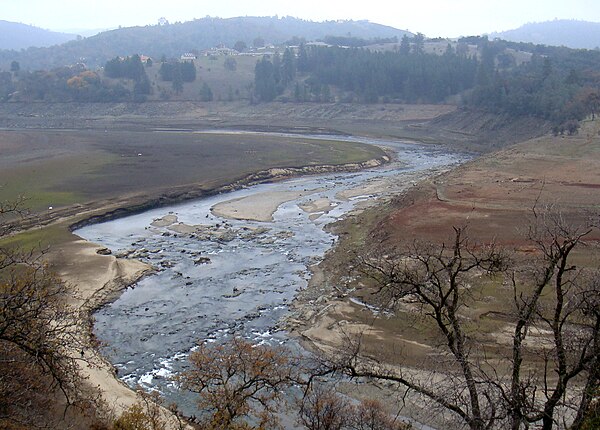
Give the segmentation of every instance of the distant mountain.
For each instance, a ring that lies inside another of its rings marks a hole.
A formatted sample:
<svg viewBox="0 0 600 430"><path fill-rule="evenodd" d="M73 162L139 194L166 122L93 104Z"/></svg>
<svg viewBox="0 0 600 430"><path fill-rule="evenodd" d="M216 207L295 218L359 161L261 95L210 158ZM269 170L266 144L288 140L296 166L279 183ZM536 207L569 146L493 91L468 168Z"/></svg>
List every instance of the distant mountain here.
<svg viewBox="0 0 600 430"><path fill-rule="evenodd" d="M48 47L54 45L61 44L77 38L77 35L64 33L55 32L24 24L0 20L0 49L18 50L33 47Z"/></svg>
<svg viewBox="0 0 600 430"><path fill-rule="evenodd" d="M61 29L61 32L72 34L79 35L83 37L91 37L103 32L109 31L115 29L115 27L110 27L112 28L101 28L93 29L81 28L77 28Z"/></svg>
<svg viewBox="0 0 600 430"><path fill-rule="evenodd" d="M499 38L510 41L530 43L557 46L564 46L577 49L594 49L600 46L600 23L574 20L556 20L540 23L530 23L516 29L498 33L491 33L491 38Z"/></svg>
<svg viewBox="0 0 600 430"><path fill-rule="evenodd" d="M209 17L182 23L125 28L104 32L95 36L49 48L32 48L22 52L0 52L0 68L5 66L13 60L19 61L22 68L31 69L45 69L84 61L90 67L103 65L107 60L119 56L141 54L159 58L163 55L170 57L179 57L183 52L200 51L222 44L232 48L236 41L243 41L250 47L256 38L261 38L267 43L282 43L296 36L310 41L329 36L349 36L367 39L396 37L401 38L407 31L365 21L337 21L317 22L307 21L290 17L244 17L224 19Z"/></svg>

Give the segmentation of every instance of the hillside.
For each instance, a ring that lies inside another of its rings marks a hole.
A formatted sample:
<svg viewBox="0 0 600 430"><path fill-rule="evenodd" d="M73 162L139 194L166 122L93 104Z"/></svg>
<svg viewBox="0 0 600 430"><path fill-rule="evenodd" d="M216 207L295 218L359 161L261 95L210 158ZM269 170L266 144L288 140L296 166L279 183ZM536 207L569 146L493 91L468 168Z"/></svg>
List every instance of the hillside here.
<svg viewBox="0 0 600 430"><path fill-rule="evenodd" d="M540 23L529 23L517 29L491 34L492 38L499 38L510 41L519 42L558 46L564 46L577 49L594 49L600 46L600 40L598 36L600 33L600 23L574 20L556 20Z"/></svg>
<svg viewBox="0 0 600 430"><path fill-rule="evenodd" d="M24 24L0 20L0 49L9 50L17 50L26 49L30 47L47 47L64 43L76 39L77 36L73 34L59 33Z"/></svg>
<svg viewBox="0 0 600 430"><path fill-rule="evenodd" d="M238 41L242 41L251 47L255 38L261 38L266 43L279 44L296 37L314 40L328 36L353 36L367 39L396 37L400 38L408 32L390 27L363 21L339 21L317 22L306 21L290 17L244 17L225 19L207 17L187 22L174 24L124 28L101 33L95 36L48 48L32 48L22 52L0 52L0 68L6 68L11 61L16 60L26 69L47 69L83 61L90 67L103 65L111 57L138 54L159 58L163 55L170 57L178 57L184 52L204 50L222 44L231 48Z"/></svg>

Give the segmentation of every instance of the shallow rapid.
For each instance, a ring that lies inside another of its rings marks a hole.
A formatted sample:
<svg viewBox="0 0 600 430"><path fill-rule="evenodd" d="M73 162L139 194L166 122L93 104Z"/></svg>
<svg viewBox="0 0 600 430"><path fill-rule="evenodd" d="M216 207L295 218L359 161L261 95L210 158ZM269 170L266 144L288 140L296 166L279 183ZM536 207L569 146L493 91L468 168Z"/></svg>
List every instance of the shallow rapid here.
<svg viewBox="0 0 600 430"><path fill-rule="evenodd" d="M186 357L198 342L213 342L235 333L259 343L286 343L288 339L280 324L298 290L306 287L310 276L310 266L319 263L327 250L335 244L336 238L323 227L349 213L359 203L372 200L375 195L351 193L354 197L344 198L344 191L358 189L386 177L407 187L427 174L433 174L465 160L466 155L454 154L435 148L399 142L352 138L357 141L385 146L395 151L397 160L383 167L357 172L304 177L276 183L259 185L226 194L218 195L82 228L74 232L83 238L110 248L115 255L140 259L157 268L157 273L145 278L95 314L95 335L106 345L102 351L118 370L119 377L130 385L159 389L169 402L176 401L185 412L193 414L193 400L176 389L169 377L184 366ZM292 190L303 195L279 206L271 222L223 219L210 212L213 205L253 194ZM300 207L323 198L330 202L326 210L310 213Z"/></svg>

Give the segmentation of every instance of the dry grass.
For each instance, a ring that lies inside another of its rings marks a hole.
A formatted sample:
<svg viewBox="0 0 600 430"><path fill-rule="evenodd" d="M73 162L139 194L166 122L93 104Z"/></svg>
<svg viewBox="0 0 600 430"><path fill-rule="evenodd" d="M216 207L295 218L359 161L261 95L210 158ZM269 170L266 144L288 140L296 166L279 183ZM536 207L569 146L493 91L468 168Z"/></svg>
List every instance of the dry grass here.
<svg viewBox="0 0 600 430"><path fill-rule="evenodd" d="M495 242L518 250L514 257L522 264L535 255L524 236L531 218L531 209L539 197L539 204L555 204L572 223L584 222L600 212L600 121L585 123L579 136L565 138L548 136L523 143L473 161L409 191L390 205L365 212L336 226L335 231L343 237L337 248L319 268L325 274L327 285L343 285L349 282L346 277L352 256L375 247L391 249L412 243L415 238L435 243L451 240L452 227L468 225L469 235L474 242ZM335 331L352 332L352 328L371 327L361 339L366 354L392 363L421 368L438 365L435 350L440 341L431 322L419 316L419 312L407 308L392 316L376 316L368 308L346 301L344 305L332 307L322 316ZM483 278L473 279L473 299L463 312L471 332L478 343L486 348L488 357L505 356L510 345L503 341L509 332L507 315L511 310L512 290L499 278ZM587 239L591 246L578 250L573 256L573 262L579 266L597 267L600 256L598 232ZM348 285L357 289L352 295L367 303L375 303L370 286L351 280ZM319 342L335 342L336 334L319 338Z"/></svg>

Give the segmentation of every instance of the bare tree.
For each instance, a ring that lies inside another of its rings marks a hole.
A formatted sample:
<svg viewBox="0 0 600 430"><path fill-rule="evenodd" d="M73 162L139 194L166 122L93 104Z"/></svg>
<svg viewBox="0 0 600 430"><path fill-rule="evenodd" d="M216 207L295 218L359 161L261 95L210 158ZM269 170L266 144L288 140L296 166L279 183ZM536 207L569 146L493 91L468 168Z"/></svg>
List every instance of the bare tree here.
<svg viewBox="0 0 600 430"><path fill-rule="evenodd" d="M512 365L510 392L503 391L504 399L508 405L511 427L516 430L529 423L542 422L542 429L551 429L558 419L554 414L559 407L572 407L565 398L570 382L583 374L589 386L584 392L579 404L579 410L590 403L590 391L598 382L600 311L598 297L598 273L591 273L572 264L573 250L584 245L584 238L592 232L591 226L576 227L567 222L560 212L549 210L540 213L534 208L534 220L529 229L528 237L538 250L540 257L531 268L525 270L525 276L513 273L512 281L516 314L511 361ZM552 347L544 352L544 371L539 377L522 375L524 357L526 348L524 342L531 328L538 324L551 332ZM543 398L541 402L536 400L537 390L541 390Z"/></svg>
<svg viewBox="0 0 600 430"><path fill-rule="evenodd" d="M16 249L0 248L0 426L9 423L14 426L24 425L29 428L50 426L47 416L49 401L57 392L63 395L66 405L72 405L79 398L78 385L79 378L76 359L73 353L79 342L74 334L76 326L73 309L66 305L67 288L33 252L22 252ZM19 202L0 205L0 217L19 214ZM9 233L11 229L7 224L0 223L0 239Z"/></svg>
<svg viewBox="0 0 600 430"><path fill-rule="evenodd" d="M534 423L547 430L557 424L579 426L598 387L599 333L600 326L597 273L572 265L573 250L584 245L584 240L592 231L591 227L576 228L566 222L560 214L549 212L542 214L534 211L534 222L529 230L529 238L536 248L539 257L527 267L515 266L508 253L493 244L471 244L467 238L465 228L455 228L451 245L415 244L395 254L379 253L360 259L361 273L373 280L376 286L376 296L393 312L408 305L432 322L443 342L439 344L439 357L450 357L428 378L423 378L410 371L391 368L361 356L360 341L350 345L344 357L332 357L330 371L341 371L352 377L365 377L396 382L428 399L441 408L452 413L473 430L510 427L514 429L527 428ZM500 366L492 364L484 345L477 340L464 311L466 307L477 304L472 297L477 289L477 276L499 274L506 276L512 286L514 303L512 344L506 356L493 357ZM528 340L535 329L548 331L547 342L542 346Z"/></svg>
<svg viewBox="0 0 600 430"><path fill-rule="evenodd" d="M112 424L111 430L158 430L177 429L182 430L186 427L177 410L175 405L170 405L169 410L172 414L167 414L163 407L165 402L156 391L148 393L143 390L138 388L136 392L140 400L133 404L118 417Z"/></svg>
<svg viewBox="0 0 600 430"><path fill-rule="evenodd" d="M183 388L199 394L199 408L209 414L203 423L205 428L218 429L252 428L244 419L251 418L258 422L258 428L274 428L278 425L277 415L283 402L282 391L297 379L289 353L285 349L253 344L240 338L235 338L222 344L213 345L201 344L198 349L191 354L189 360L192 367L178 376Z"/></svg>
<svg viewBox="0 0 600 430"><path fill-rule="evenodd" d="M340 430L346 427L349 421L349 415L351 408L348 400L339 395L332 388L321 384L311 386L305 394L300 402L299 415L299 421L303 426L309 430Z"/></svg>
<svg viewBox="0 0 600 430"><path fill-rule="evenodd" d="M403 423L395 417L386 412L382 403L375 400L366 400L357 405L353 405L349 417L349 428L352 430L408 430L413 427L409 424Z"/></svg>
<svg viewBox="0 0 600 430"><path fill-rule="evenodd" d="M312 384L305 393L300 402L299 415L299 423L309 430L407 430L412 427L387 412L381 402L374 400L365 400L358 403L336 392L334 384L330 381L322 381L316 384Z"/></svg>

